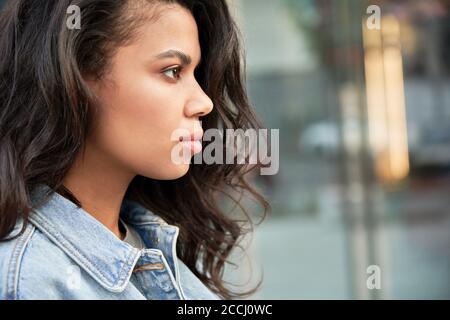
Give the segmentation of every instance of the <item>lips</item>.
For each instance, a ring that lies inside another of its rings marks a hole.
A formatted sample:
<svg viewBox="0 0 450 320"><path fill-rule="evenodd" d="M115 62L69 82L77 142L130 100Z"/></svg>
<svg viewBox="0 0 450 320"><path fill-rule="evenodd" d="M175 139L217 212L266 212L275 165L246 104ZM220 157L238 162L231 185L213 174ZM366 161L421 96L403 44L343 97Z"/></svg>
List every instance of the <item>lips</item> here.
<svg viewBox="0 0 450 320"><path fill-rule="evenodd" d="M197 131L189 135L184 136L180 136L179 140L180 142L185 141L198 141L202 139L203 135L203 131Z"/></svg>
<svg viewBox="0 0 450 320"><path fill-rule="evenodd" d="M179 140L181 144L187 148L190 151L191 155L192 155L201 151L202 147L201 140L203 136L203 131L197 131L189 135L184 136L180 136Z"/></svg>

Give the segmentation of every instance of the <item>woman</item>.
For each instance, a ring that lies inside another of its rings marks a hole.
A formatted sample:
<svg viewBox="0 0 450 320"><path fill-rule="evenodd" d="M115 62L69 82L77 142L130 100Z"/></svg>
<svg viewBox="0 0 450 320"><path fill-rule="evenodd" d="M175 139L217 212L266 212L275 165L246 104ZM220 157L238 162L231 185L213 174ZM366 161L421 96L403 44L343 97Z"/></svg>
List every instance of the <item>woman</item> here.
<svg viewBox="0 0 450 320"><path fill-rule="evenodd" d="M76 0L14 0L7 2L0 19L0 203L0 299L210 299L240 297L253 292L236 293L225 287L222 274L227 258L243 232L242 226L228 216L219 205L221 195L241 195L248 191L267 208L269 204L243 179L248 166L232 164L195 164L173 161L173 149L179 146L190 155L199 152L202 133L210 128L258 128L259 124L247 100L242 78L240 48L235 25L230 16L225 0ZM178 129L185 133L174 140Z"/></svg>

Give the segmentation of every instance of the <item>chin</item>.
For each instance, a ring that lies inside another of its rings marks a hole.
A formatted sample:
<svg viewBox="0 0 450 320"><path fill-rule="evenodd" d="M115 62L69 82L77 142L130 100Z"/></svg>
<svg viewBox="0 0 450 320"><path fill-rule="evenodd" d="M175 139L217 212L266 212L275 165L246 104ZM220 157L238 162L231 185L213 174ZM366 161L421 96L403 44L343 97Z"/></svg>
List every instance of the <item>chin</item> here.
<svg viewBox="0 0 450 320"><path fill-rule="evenodd" d="M189 170L189 164L185 164L175 165L172 164L171 166L164 168L161 169L157 174L153 173L154 174L146 174L145 176L152 179L159 180L174 180L180 178L185 175L186 175Z"/></svg>
<svg viewBox="0 0 450 320"><path fill-rule="evenodd" d="M181 165L177 165L176 168L177 166L176 173L174 170L172 178L168 178L171 179L176 179L180 178L185 175L186 175L189 170L190 165L188 164L185 164Z"/></svg>

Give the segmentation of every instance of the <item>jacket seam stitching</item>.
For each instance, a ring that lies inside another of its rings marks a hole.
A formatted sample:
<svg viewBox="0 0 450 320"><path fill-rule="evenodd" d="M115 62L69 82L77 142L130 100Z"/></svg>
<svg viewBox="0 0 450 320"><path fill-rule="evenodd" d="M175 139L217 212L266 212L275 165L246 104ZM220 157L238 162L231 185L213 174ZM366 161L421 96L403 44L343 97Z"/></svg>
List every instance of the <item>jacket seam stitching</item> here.
<svg viewBox="0 0 450 320"><path fill-rule="evenodd" d="M175 270L175 276L177 284L179 287L182 299L185 300L187 300L186 299L181 283L178 258L176 251L176 244L179 232L179 228L175 226L176 230L176 231L173 242L172 243L172 256L174 260Z"/></svg>
<svg viewBox="0 0 450 320"><path fill-rule="evenodd" d="M20 267L23 255L28 244L35 230L34 226L31 225L27 227L26 232L15 244L12 255L9 265L8 269L7 288L7 296L13 300L16 300L18 297L18 283Z"/></svg>
<svg viewBox="0 0 450 320"><path fill-rule="evenodd" d="M91 263L87 257L86 257L69 243L65 237L52 226L47 222L42 219L42 225L37 221L33 221L37 226L41 226L43 233L52 240L59 244L58 246L62 247L63 251L68 252L71 257L81 265L85 267L89 272L94 273L93 269L97 269L98 275L104 283L109 283L109 282L100 270ZM47 228L51 229L51 233ZM87 260L87 264L85 261L82 260Z"/></svg>
<svg viewBox="0 0 450 320"><path fill-rule="evenodd" d="M52 240L56 242L59 247L64 251L73 259L87 270L93 278L98 277L103 285L108 289L115 292L118 291L122 291L125 287L127 275L130 273L125 270L132 264L135 252L132 250L126 258L124 264L118 274L118 280L111 282L107 279L105 275L101 272L100 268L96 267L89 259L69 243L67 239L48 222L40 216L41 223L35 219L30 218L35 225L41 227L43 233Z"/></svg>
<svg viewBox="0 0 450 320"><path fill-rule="evenodd" d="M129 267L133 262L136 253L133 249L129 253L125 258L124 267L118 272L117 276L120 280L113 281L109 281L104 273L89 258L83 254L74 246L66 239L66 237L55 228L51 222L47 221L45 215L41 213L39 209L34 209L42 221L43 227L48 226L50 230L45 233L51 238L53 237L63 250L67 249L69 253L74 255L75 260L83 266L88 269L90 273L98 272L104 286L113 291L121 291L125 288L124 284L121 284L118 289L116 288L119 282L124 280L131 271ZM66 210L60 203L56 202L52 204L54 204L58 209L62 211ZM64 242L58 241L57 237L61 237ZM58 236L53 236L50 231L51 231ZM87 261L82 263L81 259L82 258ZM75 210L78 208L73 208L70 210Z"/></svg>
<svg viewBox="0 0 450 320"><path fill-rule="evenodd" d="M169 278L177 293L180 298L180 300L185 300L176 281L168 263L168 262L164 255L161 255L161 257L164 265L165 263L167 271Z"/></svg>

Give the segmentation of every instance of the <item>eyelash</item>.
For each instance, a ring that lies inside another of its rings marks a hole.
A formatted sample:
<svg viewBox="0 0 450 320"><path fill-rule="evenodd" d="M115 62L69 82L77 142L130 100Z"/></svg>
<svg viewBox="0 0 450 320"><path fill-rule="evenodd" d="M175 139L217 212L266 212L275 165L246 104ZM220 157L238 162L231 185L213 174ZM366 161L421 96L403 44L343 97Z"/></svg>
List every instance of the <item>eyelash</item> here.
<svg viewBox="0 0 450 320"><path fill-rule="evenodd" d="M180 78L180 74L182 70L182 67L180 66L175 66L177 67L172 67L163 71L162 73L165 74L167 72L177 71L176 72L177 75L175 77L167 76L173 80L179 80Z"/></svg>

